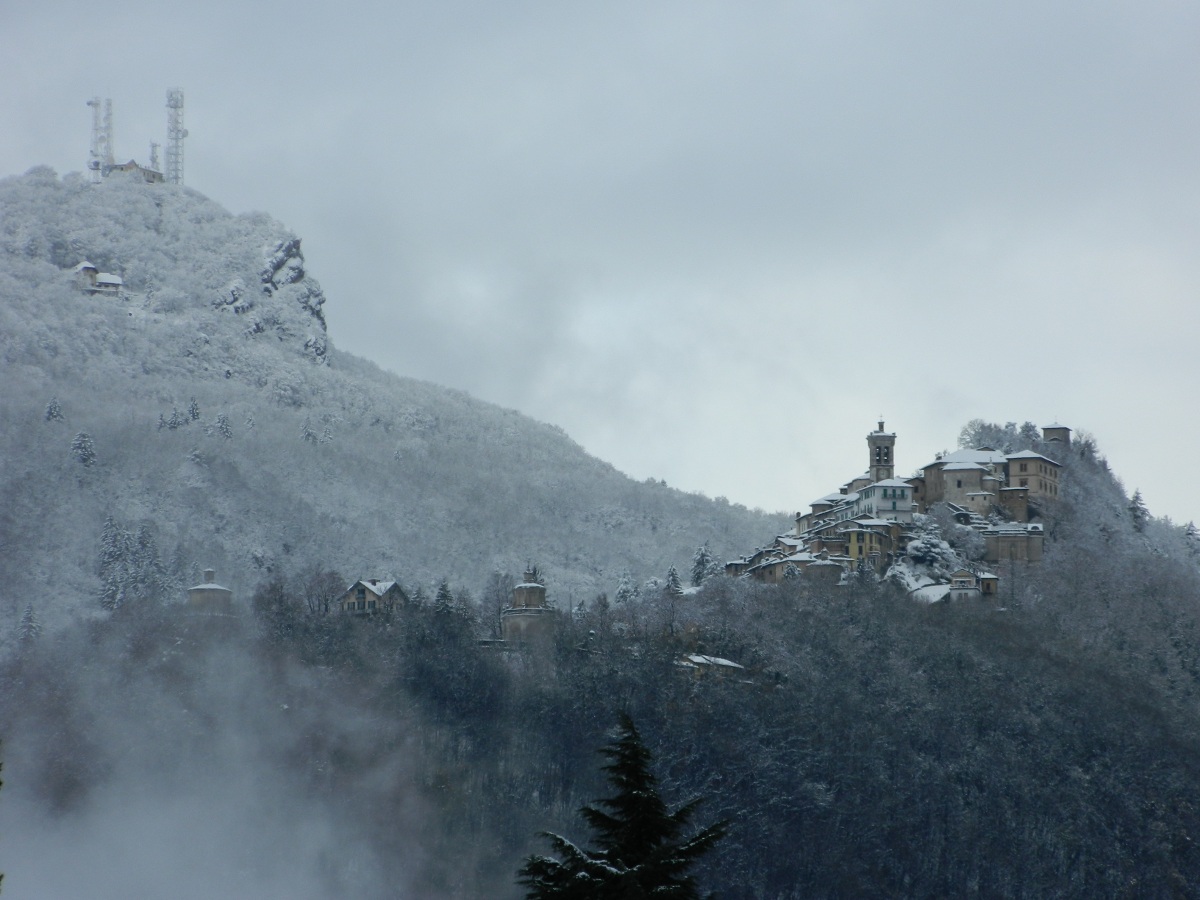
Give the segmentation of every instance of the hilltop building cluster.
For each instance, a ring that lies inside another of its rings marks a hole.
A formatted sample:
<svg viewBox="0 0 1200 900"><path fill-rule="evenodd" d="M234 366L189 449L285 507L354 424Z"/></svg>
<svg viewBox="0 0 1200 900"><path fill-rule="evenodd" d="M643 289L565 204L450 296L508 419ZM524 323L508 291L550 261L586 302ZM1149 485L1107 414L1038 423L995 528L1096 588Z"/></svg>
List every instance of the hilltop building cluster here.
<svg viewBox="0 0 1200 900"><path fill-rule="evenodd" d="M903 554L914 534L914 517L942 503L960 523L976 530L984 538L984 562L996 563L1002 560L1039 561L1042 557L1044 533L1037 519L1046 504L1058 499L1060 463L1031 449L1007 454L986 446L941 454L908 479L895 477L895 433L886 431L882 420L868 436L868 470L810 505L810 509L796 513L794 529L751 555L726 563L725 570L730 575L749 575L770 584L800 572L812 579L840 580L843 573L868 567L882 573ZM1071 428L1057 424L1043 428L1043 442L1049 447L1069 448ZM980 592L994 593L994 583L989 573L974 573Z"/></svg>
<svg viewBox="0 0 1200 900"><path fill-rule="evenodd" d="M173 88L167 91L167 144L165 166L160 159L160 143L150 142L149 164L145 167L132 159L123 163L117 162L115 156L112 100L94 97L87 102L93 113L91 145L88 160L88 166L93 182L97 183L115 173L134 173L148 183L162 183L183 184L184 158L184 139L189 135L184 125L184 95L181 89Z"/></svg>

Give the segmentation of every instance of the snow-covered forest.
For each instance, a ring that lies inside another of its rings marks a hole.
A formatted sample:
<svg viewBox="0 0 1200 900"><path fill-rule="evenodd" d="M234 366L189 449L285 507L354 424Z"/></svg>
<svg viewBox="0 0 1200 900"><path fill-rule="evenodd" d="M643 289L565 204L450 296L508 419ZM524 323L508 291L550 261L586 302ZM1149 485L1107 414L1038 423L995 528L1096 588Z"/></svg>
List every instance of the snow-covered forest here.
<svg viewBox="0 0 1200 900"><path fill-rule="evenodd" d="M0 182L0 360L5 372L5 399L0 411L4 553L0 560L0 619L16 622L29 598L48 625L93 609L104 590L98 564L105 522L153 543L157 578L176 601L208 566L245 602L262 577L333 568L351 578L386 577L429 589L443 578L477 593L494 573L517 573L536 559L563 605L615 587L621 578L662 578L671 564L685 564L700 542L725 555L785 525L782 518L629 478L580 450L560 429L431 384L390 375L326 341L323 292L305 268L299 239L264 214L234 216L192 190L113 176L98 185L42 168ZM83 259L124 279L121 296L84 294L73 270Z"/></svg>
<svg viewBox="0 0 1200 900"><path fill-rule="evenodd" d="M794 579L770 586L717 574L712 561L770 539L786 521L652 483L636 483L581 451L559 430L437 387L384 374L325 340L322 291L305 270L297 239L266 216L234 217L190 190L110 179L98 187L42 169L0 183L0 358L3 362L0 646L0 870L13 897L519 898L516 873L544 830L579 835L578 809L606 791L594 751L627 712L652 750L663 794L672 806L702 795L697 825L728 819L730 832L696 868L699 881L725 898L1190 896L1200 882L1200 817L1192 799L1200 782L1200 538L1194 528L1154 517L1111 471L1095 438L1079 435L1063 463L1061 500L1045 511L1046 557L1040 564L1001 564L998 598L928 605L865 573L838 585ZM486 643L513 577L533 560L560 612L553 638L517 652ZM374 616L340 616L328 603L340 586L367 575L399 578L405 599ZM186 616L178 602L203 565L217 568L237 594L239 616ZM123 296L88 295L72 270L84 258L125 281ZM1021 429L970 422L960 441L1021 447ZM970 539L929 518L926 539L970 557ZM679 663L687 654L737 663L733 677ZM697 590L685 590L678 575L696 561Z"/></svg>

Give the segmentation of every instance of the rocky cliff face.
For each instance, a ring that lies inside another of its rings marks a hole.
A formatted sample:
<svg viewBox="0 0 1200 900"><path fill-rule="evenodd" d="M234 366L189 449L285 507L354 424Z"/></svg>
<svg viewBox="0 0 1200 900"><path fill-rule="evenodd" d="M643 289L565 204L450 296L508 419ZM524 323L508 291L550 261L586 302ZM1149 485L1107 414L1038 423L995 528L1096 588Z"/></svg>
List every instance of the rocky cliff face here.
<svg viewBox="0 0 1200 900"><path fill-rule="evenodd" d="M245 317L245 334L252 336L271 332L282 342L301 343L305 352L318 362L324 362L327 350L326 325L322 309L326 299L318 283L306 274L299 238L286 236L263 250L263 266L259 274L260 291L249 289L242 277L236 277L211 301L214 308Z"/></svg>

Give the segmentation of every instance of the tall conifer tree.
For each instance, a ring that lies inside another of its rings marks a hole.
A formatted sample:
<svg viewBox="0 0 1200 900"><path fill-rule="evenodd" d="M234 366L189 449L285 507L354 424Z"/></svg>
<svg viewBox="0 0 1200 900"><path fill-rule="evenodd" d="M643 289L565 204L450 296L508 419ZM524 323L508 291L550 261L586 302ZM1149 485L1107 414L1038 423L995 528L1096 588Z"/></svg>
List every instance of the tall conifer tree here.
<svg viewBox="0 0 1200 900"><path fill-rule="evenodd" d="M596 849L585 849L554 833L544 833L558 859L535 855L528 857L519 873L519 883L527 887L528 900L633 900L652 897L667 900L700 900L699 888L688 870L727 832L727 822L718 822L685 839L680 839L700 801L693 801L670 813L659 794L657 781L650 768L652 757L628 715L622 715L615 740L599 751L610 760L603 768L617 793L579 811L594 832Z"/></svg>

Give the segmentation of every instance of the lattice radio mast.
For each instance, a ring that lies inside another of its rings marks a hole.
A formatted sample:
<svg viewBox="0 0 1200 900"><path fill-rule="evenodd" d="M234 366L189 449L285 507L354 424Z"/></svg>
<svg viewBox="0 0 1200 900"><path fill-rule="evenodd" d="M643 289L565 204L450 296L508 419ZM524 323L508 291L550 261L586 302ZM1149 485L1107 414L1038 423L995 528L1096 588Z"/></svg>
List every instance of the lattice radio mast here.
<svg viewBox="0 0 1200 900"><path fill-rule="evenodd" d="M184 175L184 139L189 135L184 125L184 95L181 89L168 89L167 96L168 119L165 176L165 182L183 185Z"/></svg>
<svg viewBox="0 0 1200 900"><path fill-rule="evenodd" d="M103 113L101 98L94 97L86 103L93 111L92 139L88 165L94 183L99 183L102 177L114 163L112 101L108 99L103 100Z"/></svg>

